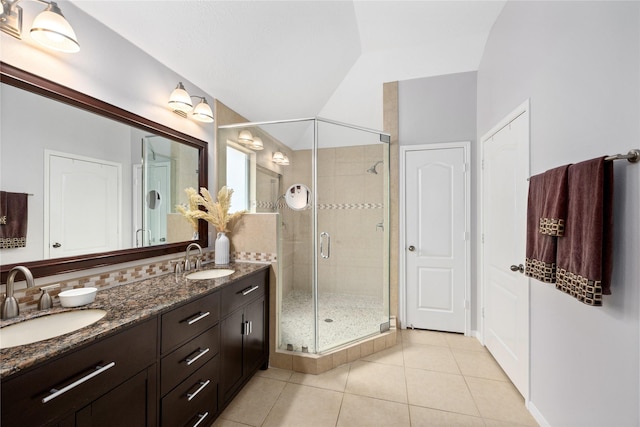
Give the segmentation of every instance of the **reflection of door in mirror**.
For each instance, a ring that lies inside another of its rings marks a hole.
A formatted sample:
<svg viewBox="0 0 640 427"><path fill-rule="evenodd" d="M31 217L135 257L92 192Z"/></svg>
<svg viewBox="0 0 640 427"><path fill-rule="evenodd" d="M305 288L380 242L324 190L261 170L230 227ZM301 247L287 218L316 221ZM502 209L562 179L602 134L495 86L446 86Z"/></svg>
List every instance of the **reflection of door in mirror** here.
<svg viewBox="0 0 640 427"><path fill-rule="evenodd" d="M119 213L121 209L121 165L114 162L45 150L48 185L45 185L45 217L50 219L45 225L45 237L48 233L48 244L44 245L44 258L57 258L88 253L112 251L121 248L121 218Z"/></svg>

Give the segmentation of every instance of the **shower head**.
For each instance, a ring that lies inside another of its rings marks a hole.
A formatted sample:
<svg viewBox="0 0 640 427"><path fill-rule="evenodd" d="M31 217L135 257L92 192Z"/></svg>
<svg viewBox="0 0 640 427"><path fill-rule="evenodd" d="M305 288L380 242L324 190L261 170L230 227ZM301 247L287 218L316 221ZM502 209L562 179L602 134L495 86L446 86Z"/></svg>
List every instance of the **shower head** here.
<svg viewBox="0 0 640 427"><path fill-rule="evenodd" d="M377 161L374 165L369 168L366 172L372 174L378 174L376 168L378 164L383 163L382 161Z"/></svg>

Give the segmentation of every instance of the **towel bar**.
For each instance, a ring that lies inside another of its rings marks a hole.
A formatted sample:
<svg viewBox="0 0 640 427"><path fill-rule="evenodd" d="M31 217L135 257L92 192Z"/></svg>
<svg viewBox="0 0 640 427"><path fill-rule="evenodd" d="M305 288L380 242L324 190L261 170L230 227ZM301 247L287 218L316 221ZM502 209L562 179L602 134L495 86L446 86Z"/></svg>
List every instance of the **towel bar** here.
<svg viewBox="0 0 640 427"><path fill-rule="evenodd" d="M640 161L640 149L632 149L626 154L618 154L610 156L605 157L606 162L607 161L622 160L626 159L627 160L631 163L639 163ZM527 178L527 181L529 181L529 178Z"/></svg>
<svg viewBox="0 0 640 427"><path fill-rule="evenodd" d="M636 163L640 162L640 149L632 149L626 154L618 154L611 156L606 157L605 160L608 161L618 160L625 159L629 161L631 163Z"/></svg>

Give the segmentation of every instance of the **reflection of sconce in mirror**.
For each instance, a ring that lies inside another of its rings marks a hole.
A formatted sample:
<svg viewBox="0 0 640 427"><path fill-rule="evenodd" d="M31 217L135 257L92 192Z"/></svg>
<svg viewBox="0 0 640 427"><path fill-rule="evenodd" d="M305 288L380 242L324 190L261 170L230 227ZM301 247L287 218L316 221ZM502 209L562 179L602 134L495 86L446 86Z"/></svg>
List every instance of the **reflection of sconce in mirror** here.
<svg viewBox="0 0 640 427"><path fill-rule="evenodd" d="M288 166L290 163L288 156L284 155L283 153L278 151L274 153L272 157L272 161L277 164L283 166Z"/></svg>
<svg viewBox="0 0 640 427"><path fill-rule="evenodd" d="M241 130L238 135L238 139L239 143L248 148L255 151L259 151L264 149L263 142L261 138L257 136L253 136L250 131L246 130Z"/></svg>
<svg viewBox="0 0 640 427"><path fill-rule="evenodd" d="M286 202L289 208L298 211L307 209L311 204L311 191L306 185L302 184L294 184L288 188L284 196Z"/></svg>
<svg viewBox="0 0 640 427"><path fill-rule="evenodd" d="M214 121L213 113L204 96L190 96L180 81L176 87L170 95L168 103L175 113L185 118L190 114L193 119L201 122L210 123ZM191 98L197 98L201 100L194 109Z"/></svg>
<svg viewBox="0 0 640 427"><path fill-rule="evenodd" d="M73 53L80 51L80 47L73 29L62 13L60 9L55 2L50 2L42 0L35 0L39 2L47 5L46 9L36 16L33 22L30 32L32 38L45 47L62 52ZM16 38L21 39L22 27L22 8L16 4L21 0L1 0L2 8L0 16L0 30Z"/></svg>

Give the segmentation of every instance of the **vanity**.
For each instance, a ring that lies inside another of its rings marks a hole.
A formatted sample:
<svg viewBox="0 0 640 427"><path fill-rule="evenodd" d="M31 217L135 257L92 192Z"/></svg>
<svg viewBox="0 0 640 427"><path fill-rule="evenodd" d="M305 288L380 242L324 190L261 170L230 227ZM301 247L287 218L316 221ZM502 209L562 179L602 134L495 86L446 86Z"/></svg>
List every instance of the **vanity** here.
<svg viewBox="0 0 640 427"><path fill-rule="evenodd" d="M258 369L268 368L268 326L269 264L238 263L231 266L235 273L221 278L197 280L186 279L186 274L169 274L99 291L95 301L82 309L102 309L108 313L104 318L91 325L72 333L40 342L0 350L2 426L209 426ZM43 314L35 311L5 323ZM47 312L65 311L69 309L55 308Z"/></svg>

